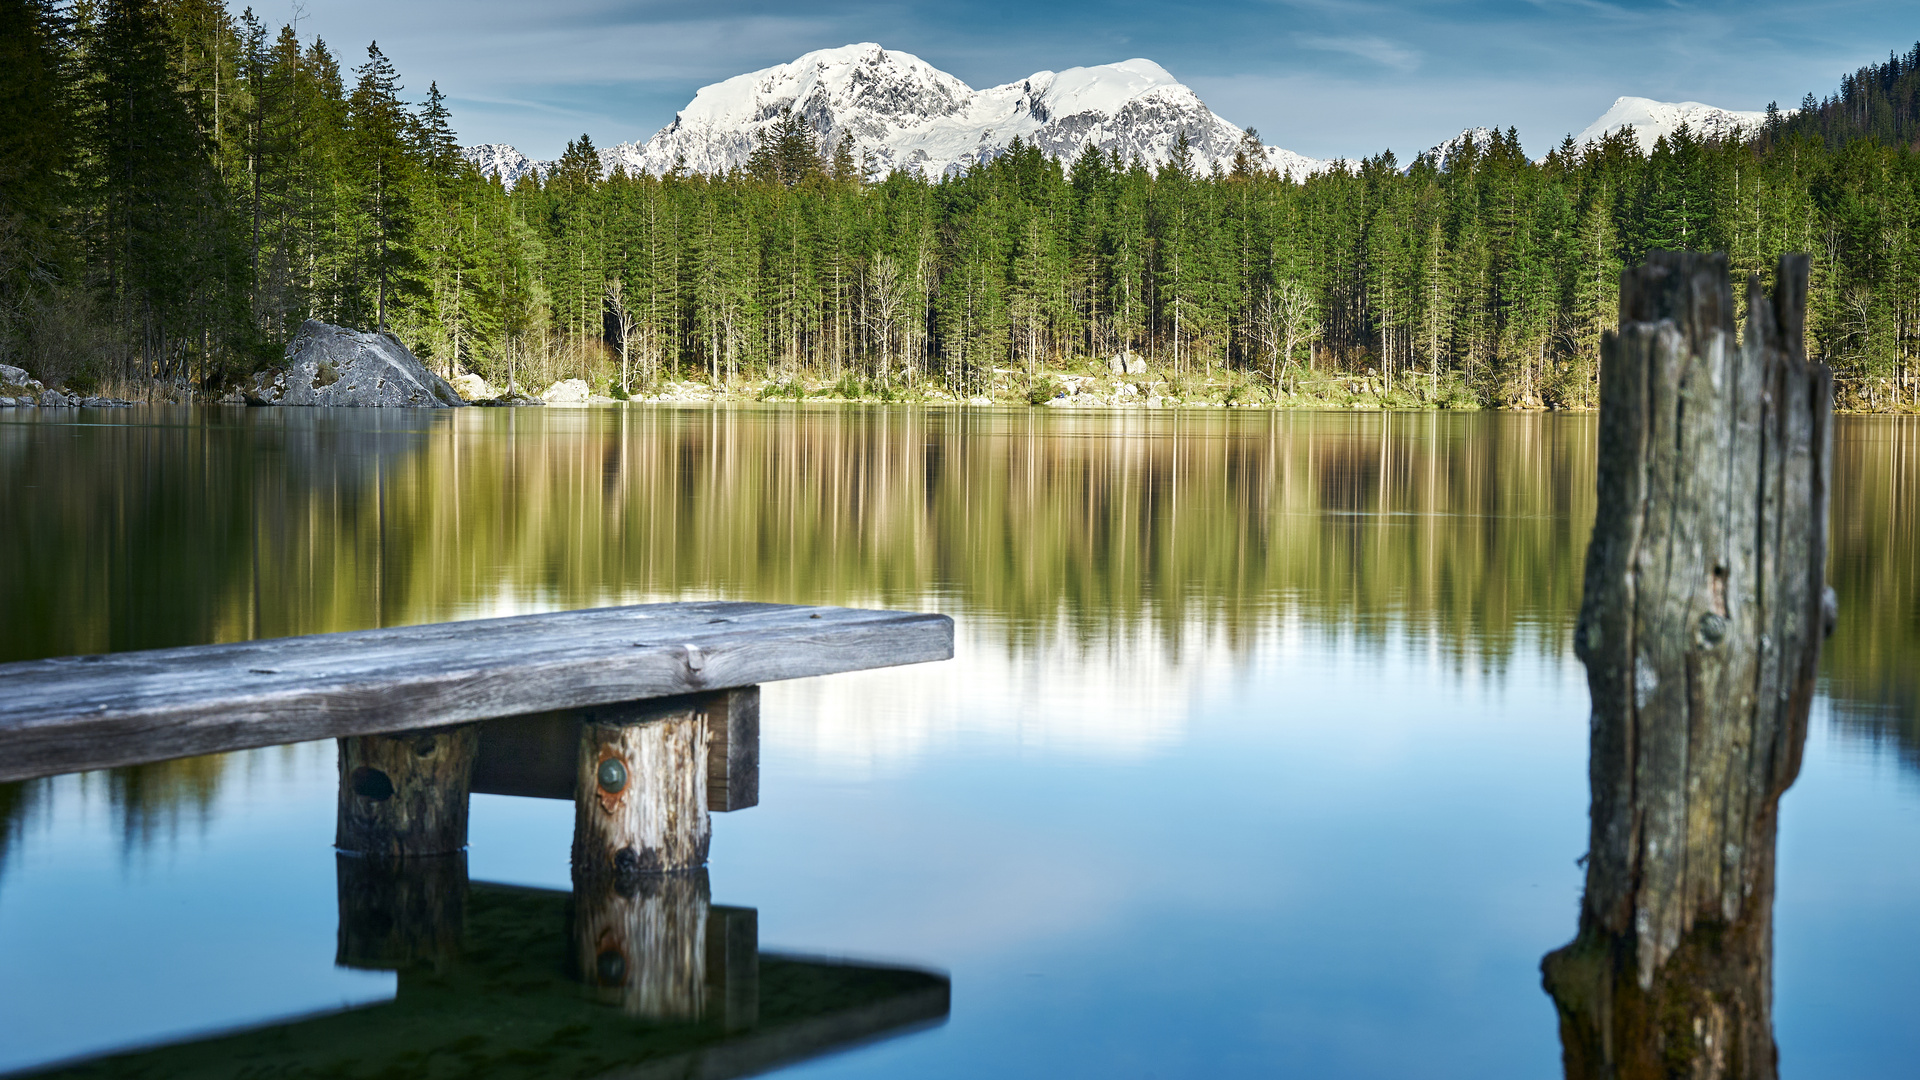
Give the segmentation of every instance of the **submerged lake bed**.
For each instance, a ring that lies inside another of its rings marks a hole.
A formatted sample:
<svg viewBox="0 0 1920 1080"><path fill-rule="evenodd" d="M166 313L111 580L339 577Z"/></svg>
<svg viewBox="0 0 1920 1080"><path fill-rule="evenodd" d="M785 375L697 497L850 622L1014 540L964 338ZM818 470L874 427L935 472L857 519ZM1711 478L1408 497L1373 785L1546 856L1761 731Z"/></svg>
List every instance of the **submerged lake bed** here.
<svg viewBox="0 0 1920 1080"><path fill-rule="evenodd" d="M0 417L1 661L677 599L724 598L942 611L957 620L953 662L768 685L762 703L761 805L714 819L712 901L756 910L761 948L945 972L953 991L945 1022L793 1067L814 1076L1542 1076L1560 1068L1554 1008L1539 986L1539 957L1573 937L1587 834L1587 684L1569 642L1594 504L1595 417L1558 414L1127 412L799 406L448 411L155 408ZM386 1002L396 976L338 965L333 745L312 743L0 786L0 1073ZM1787 1076L1905 1076L1920 1044L1908 1018L1920 1001L1920 866L1903 856L1920 842L1920 558L1912 509L1920 427L1902 418L1837 419L1831 575L1841 601L1800 779L1781 804L1775 1030ZM570 803L476 795L467 865L474 881L557 892L569 887Z"/></svg>

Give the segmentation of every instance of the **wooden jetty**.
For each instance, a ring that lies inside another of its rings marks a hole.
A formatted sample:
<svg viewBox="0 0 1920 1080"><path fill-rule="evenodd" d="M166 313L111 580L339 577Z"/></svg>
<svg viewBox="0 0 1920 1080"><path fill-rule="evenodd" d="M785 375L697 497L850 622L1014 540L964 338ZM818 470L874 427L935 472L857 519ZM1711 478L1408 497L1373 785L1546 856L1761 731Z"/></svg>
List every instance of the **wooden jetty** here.
<svg viewBox="0 0 1920 1080"><path fill-rule="evenodd" d="M706 862L710 810L735 810L757 802L758 683L951 658L953 622L935 614L736 602L694 602L630 606L0 665L0 782L330 737L341 740L337 848L362 856L404 858L446 855L466 848L468 800L477 763L490 781L527 732L541 733L548 773L513 766L511 783L576 800L575 873L631 884L636 875L693 868ZM481 720L498 724L496 739L483 738Z"/></svg>
<svg viewBox="0 0 1920 1080"><path fill-rule="evenodd" d="M0 665L0 782L329 737L339 740L337 964L400 972L398 999L383 1005L54 1068L46 1076L228 1076L240 1061L249 1074L383 1076L449 1071L465 1074L723 1078L750 1074L945 1019L949 981L931 972L759 954L754 911L710 905L706 872L710 814L758 803L759 683L951 658L953 623L943 615L731 602L647 605ZM572 894L469 884L465 863L471 791L571 799L575 806Z"/></svg>
<svg viewBox="0 0 1920 1080"><path fill-rule="evenodd" d="M749 686L773 681L951 658L952 620L933 614L736 602L696 602L630 606L147 651L49 659L0 665L0 782L324 738L394 732L561 709L574 709Z"/></svg>

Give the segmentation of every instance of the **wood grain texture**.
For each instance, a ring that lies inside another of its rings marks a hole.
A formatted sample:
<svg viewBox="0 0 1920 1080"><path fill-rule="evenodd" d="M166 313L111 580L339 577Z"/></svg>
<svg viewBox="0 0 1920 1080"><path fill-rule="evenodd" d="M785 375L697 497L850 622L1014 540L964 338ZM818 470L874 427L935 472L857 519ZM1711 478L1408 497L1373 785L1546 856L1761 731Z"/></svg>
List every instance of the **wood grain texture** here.
<svg viewBox="0 0 1920 1080"><path fill-rule="evenodd" d="M1587 667L1592 701L1590 851L1578 938L1543 961L1546 987L1558 1005L1567 1076L1581 1078L1773 1078L1777 1067L1771 1031L1771 917L1778 800L1797 775L1830 595L1824 584L1832 376L1803 351L1806 257L1782 258L1772 298L1751 281L1745 341L1736 347L1733 297L1724 256L1658 253L1622 279L1620 331L1603 342L1598 503L1574 648Z"/></svg>
<svg viewBox="0 0 1920 1080"><path fill-rule="evenodd" d="M786 679L952 658L952 621L942 615L736 602L696 602L608 608L174 649L0 664L0 781L325 738L397 731L534 712L732 688Z"/></svg>
<svg viewBox="0 0 1920 1080"><path fill-rule="evenodd" d="M696 701L675 698L671 703L605 709L586 718L580 729L578 765L574 784L576 809L572 861L575 880L632 892L649 876L701 867L707 860L712 828L707 808L708 744L707 711Z"/></svg>
<svg viewBox="0 0 1920 1080"><path fill-rule="evenodd" d="M339 780L335 845L338 850L373 858L405 858L442 856L462 852L467 844L470 783L480 737L478 725L469 724L401 733L358 736L338 739Z"/></svg>
<svg viewBox="0 0 1920 1080"><path fill-rule="evenodd" d="M760 699L759 688L755 686L735 689L707 696L703 702L708 732L708 759L707 806L711 812L730 812L750 808L758 804Z"/></svg>

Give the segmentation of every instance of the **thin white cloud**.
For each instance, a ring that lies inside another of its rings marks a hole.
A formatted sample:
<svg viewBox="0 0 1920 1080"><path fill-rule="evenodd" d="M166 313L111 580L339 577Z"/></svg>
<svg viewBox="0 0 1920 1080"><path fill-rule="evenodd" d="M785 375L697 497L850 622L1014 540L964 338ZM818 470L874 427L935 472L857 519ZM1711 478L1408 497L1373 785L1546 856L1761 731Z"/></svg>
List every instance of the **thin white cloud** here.
<svg viewBox="0 0 1920 1080"><path fill-rule="evenodd" d="M1325 35L1301 34L1294 37L1295 42L1303 48L1348 54L1372 61L1397 70L1410 71L1419 66L1421 54L1380 37L1367 35Z"/></svg>

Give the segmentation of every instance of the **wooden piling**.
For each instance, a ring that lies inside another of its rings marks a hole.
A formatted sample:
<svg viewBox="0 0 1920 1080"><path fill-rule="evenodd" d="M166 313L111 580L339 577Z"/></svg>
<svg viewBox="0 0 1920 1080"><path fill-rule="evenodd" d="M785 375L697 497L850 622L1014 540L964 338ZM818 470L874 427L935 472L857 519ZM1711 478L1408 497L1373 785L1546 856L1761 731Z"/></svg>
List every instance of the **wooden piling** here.
<svg viewBox="0 0 1920 1080"><path fill-rule="evenodd" d="M385 735L354 736L338 739L339 787L335 845L339 850L374 858L403 858L450 855L466 848L469 795L473 768L478 749L478 727L470 724Z"/></svg>
<svg viewBox="0 0 1920 1080"><path fill-rule="evenodd" d="M1745 341L1736 347L1733 298L1724 256L1658 253L1622 278L1620 331L1602 342L1599 497L1574 648L1587 667L1592 704L1590 850L1578 937L1543 960L1544 983L1558 1008L1566 1074L1572 1080L1686 1077L1773 1080L1778 1060L1771 1032L1771 917L1778 799L1798 773L1822 638L1831 627L1834 601L1825 584L1832 375L1806 358L1803 337L1808 265L1804 255L1781 258L1772 297L1750 281Z"/></svg>
<svg viewBox="0 0 1920 1080"><path fill-rule="evenodd" d="M573 859L576 881L612 882L620 889L631 892L640 876L703 867L711 836L707 806L708 730L706 710L697 699L680 698L596 710L582 720L574 790L576 810Z"/></svg>

